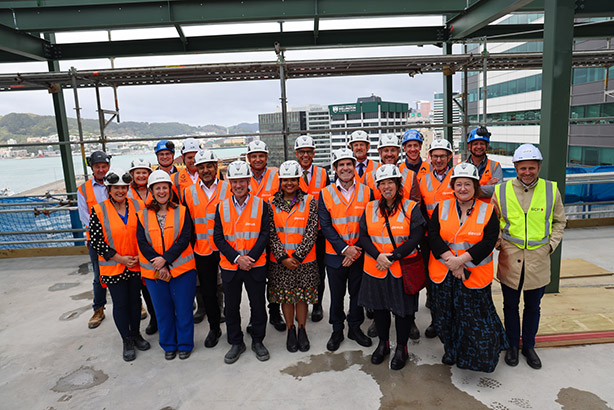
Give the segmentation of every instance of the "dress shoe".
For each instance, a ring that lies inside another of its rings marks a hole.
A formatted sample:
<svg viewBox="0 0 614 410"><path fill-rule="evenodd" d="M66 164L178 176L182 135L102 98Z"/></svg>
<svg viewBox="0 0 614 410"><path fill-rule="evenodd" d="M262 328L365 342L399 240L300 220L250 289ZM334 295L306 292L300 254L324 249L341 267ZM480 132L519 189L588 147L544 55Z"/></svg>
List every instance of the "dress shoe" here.
<svg viewBox="0 0 614 410"><path fill-rule="evenodd" d="M152 315L150 318L150 320L148 325L145 330L145 331L147 335L152 335L156 333L158 331L157 322L156 318Z"/></svg>
<svg viewBox="0 0 614 410"><path fill-rule="evenodd" d="M522 353L527 359L527 364L534 369L540 369L542 366L541 360L539 358L534 348L527 348L523 347L522 349Z"/></svg>
<svg viewBox="0 0 614 410"><path fill-rule="evenodd" d="M313 305L313 307L311 317L312 322L318 322L322 320L323 318L323 311L322 306L319 302Z"/></svg>
<svg viewBox="0 0 614 410"><path fill-rule="evenodd" d="M281 317L279 311L272 311L271 313L270 311L269 323L274 326L275 329L281 332L285 331L286 329L286 324Z"/></svg>
<svg viewBox="0 0 614 410"><path fill-rule="evenodd" d="M390 353L390 348L389 341L384 341L380 339L379 343L376 349L371 356L371 363L376 364L381 364Z"/></svg>
<svg viewBox="0 0 614 410"><path fill-rule="evenodd" d="M437 331L432 322L427 328L425 331L425 336L428 338L435 338L437 335Z"/></svg>
<svg viewBox="0 0 614 410"><path fill-rule="evenodd" d="M301 352L307 352L310 348L310 344L306 331L304 327L299 327L298 332L298 347Z"/></svg>
<svg viewBox="0 0 614 410"><path fill-rule="evenodd" d="M247 326L246 328L246 332L251 335L253 326L252 325L251 321L250 321Z"/></svg>
<svg viewBox="0 0 614 410"><path fill-rule="evenodd" d="M390 364L390 368L393 370L399 370L403 368L406 364L408 357L407 346L396 346L395 353Z"/></svg>
<svg viewBox="0 0 614 410"><path fill-rule="evenodd" d="M218 326L218 328L211 328L204 342L204 346L208 348L212 348L216 346L222 334L221 330Z"/></svg>
<svg viewBox="0 0 614 410"><path fill-rule="evenodd" d="M287 333L287 337L286 346L288 351L293 353L298 351L298 343L296 329L294 325L288 329Z"/></svg>
<svg viewBox="0 0 614 410"><path fill-rule="evenodd" d="M133 338L129 337L127 337L123 339L123 360L129 362L127 361L131 361L135 360L136 356L135 346L134 343Z"/></svg>
<svg viewBox="0 0 614 410"><path fill-rule="evenodd" d="M165 354L165 359L168 360L172 360L176 357L177 353L177 351L166 351Z"/></svg>
<svg viewBox="0 0 614 410"><path fill-rule="evenodd" d="M409 338L412 340L418 340L420 337L420 332L415 323L416 322L412 322L411 326L410 324L409 334Z"/></svg>
<svg viewBox="0 0 614 410"><path fill-rule="evenodd" d="M178 355L180 360L184 360L190 357L191 353L191 351L179 351Z"/></svg>
<svg viewBox="0 0 614 410"><path fill-rule="evenodd" d="M375 322L373 321L369 327L367 331L367 335L370 337L377 337L378 335L377 328Z"/></svg>
<svg viewBox="0 0 614 410"><path fill-rule="evenodd" d="M91 318L89 319L88 324L88 328L93 329L98 327L104 319L105 317L104 310L104 306L97 309L95 309L93 314Z"/></svg>
<svg viewBox="0 0 614 410"><path fill-rule="evenodd" d="M137 350L144 351L149 350L151 346L149 342L144 339L140 334L137 335L132 337L135 346Z"/></svg>
<svg viewBox="0 0 614 410"><path fill-rule="evenodd" d="M445 352L441 360L444 364L451 366L455 364L455 360L453 356L449 352Z"/></svg>
<svg viewBox="0 0 614 410"><path fill-rule="evenodd" d="M141 303L141 313L140 320L142 320L146 319L148 315L147 311L143 305Z"/></svg>
<svg viewBox="0 0 614 410"><path fill-rule="evenodd" d="M244 343L243 342L241 343L232 345L230 349L226 354L224 357L224 362L227 364L231 364L236 362L239 358L242 353L246 351L246 347Z"/></svg>
<svg viewBox="0 0 614 410"><path fill-rule="evenodd" d="M350 328L348 331L348 338L352 340L354 340L360 345L364 347L369 347L372 345L372 341L369 337L364 334L362 330L358 327L356 328Z"/></svg>
<svg viewBox="0 0 614 410"><path fill-rule="evenodd" d="M327 350L331 351L335 351L339 349L341 343L344 339L343 331L341 330L339 331L333 331L333 332L330 338L327 343Z"/></svg>
<svg viewBox="0 0 614 410"><path fill-rule="evenodd" d="M513 367L518 365L519 361L518 354L519 348L515 346L512 346L507 350L505 355L505 359L504 359L506 364Z"/></svg>
<svg viewBox="0 0 614 410"><path fill-rule="evenodd" d="M265 361L269 359L270 357L269 352L262 342L252 342L251 349L255 352L256 356L256 358L260 361Z"/></svg>
<svg viewBox="0 0 614 410"><path fill-rule="evenodd" d="M369 319L373 319L374 317L374 311L371 309L366 309L366 317Z"/></svg>

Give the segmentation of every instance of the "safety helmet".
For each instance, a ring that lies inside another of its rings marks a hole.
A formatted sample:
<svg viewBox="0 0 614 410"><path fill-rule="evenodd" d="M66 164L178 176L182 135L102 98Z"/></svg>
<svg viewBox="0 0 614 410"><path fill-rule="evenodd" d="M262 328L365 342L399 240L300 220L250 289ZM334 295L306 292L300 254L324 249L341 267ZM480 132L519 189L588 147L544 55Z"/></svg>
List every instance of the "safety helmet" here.
<svg viewBox="0 0 614 410"><path fill-rule="evenodd" d="M192 138L187 138L183 143L181 150L182 155L192 152L197 152L201 150L201 148L200 144L196 139Z"/></svg>
<svg viewBox="0 0 614 410"><path fill-rule="evenodd" d="M408 130L404 133L402 141L402 145L405 145L406 142L413 141L418 141L421 145L424 141L424 138L420 131L419 131L415 129L411 129L409 130Z"/></svg>
<svg viewBox="0 0 614 410"><path fill-rule="evenodd" d="M345 148L341 148L343 149L334 150L331 155L332 157L332 162L331 162L334 167L335 163L343 159L350 159L355 163L356 163L356 159L353 152L349 149Z"/></svg>
<svg viewBox="0 0 614 410"><path fill-rule="evenodd" d="M440 139L435 139L431 144L429 149L429 153L434 150L439 149L447 150L448 151L452 154L453 154L453 150L451 145L449 141L446 139L438 138Z"/></svg>
<svg viewBox="0 0 614 410"><path fill-rule="evenodd" d="M350 136L350 139L347 145L351 147L351 143L359 141L365 142L370 145L370 143L368 135L365 131L359 130L353 132Z"/></svg>
<svg viewBox="0 0 614 410"><path fill-rule="evenodd" d="M281 164L278 171L279 178L300 178L302 175L301 168L298 162L294 160L289 160Z"/></svg>
<svg viewBox="0 0 614 410"><path fill-rule="evenodd" d="M375 173L375 182L378 183L383 180L393 178L402 178L402 174L397 166L393 164L384 164L377 169Z"/></svg>
<svg viewBox="0 0 614 410"><path fill-rule="evenodd" d="M216 165L219 161L217 156L213 151L209 150L201 150L195 155L194 160L195 161L194 165L198 165L204 163L216 163Z"/></svg>
<svg viewBox="0 0 614 410"><path fill-rule="evenodd" d="M175 151L175 145L173 141L165 140L160 140L156 145L154 150L156 154L160 151L167 150L173 153L174 155Z"/></svg>
<svg viewBox="0 0 614 410"><path fill-rule="evenodd" d="M155 170L149 175L147 184L147 188L150 189L152 188L154 184L161 182L167 182L172 185L172 181L169 174L166 172L162 170Z"/></svg>
<svg viewBox="0 0 614 410"><path fill-rule="evenodd" d="M111 186L128 186L132 181L132 176L127 172L120 168L111 168L105 175L103 179L104 184L108 187Z"/></svg>
<svg viewBox="0 0 614 410"><path fill-rule="evenodd" d="M298 150L302 148L311 148L315 149L315 145L313 140L311 136L305 135L301 135L296 139L294 147L294 150Z"/></svg>
<svg viewBox="0 0 614 410"><path fill-rule="evenodd" d="M228 165L227 172L226 176L228 180L250 178L251 174L249 166L246 162L238 160L233 162Z"/></svg>
<svg viewBox="0 0 614 410"><path fill-rule="evenodd" d="M472 164L464 162L455 166L452 172L450 179L452 180L456 178L462 177L467 178L474 179L479 181L480 177L479 176L478 169Z"/></svg>
<svg viewBox="0 0 614 410"><path fill-rule="evenodd" d="M94 151L90 156L86 157L86 161L88 166L92 167L94 164L99 163L105 163L109 164L112 156L108 154L103 151Z"/></svg>
<svg viewBox="0 0 614 410"><path fill-rule="evenodd" d="M467 143L470 143L477 140L482 140L488 143L489 143L491 134L487 129L486 127L480 127L472 130L468 135L467 139Z"/></svg>
<svg viewBox="0 0 614 410"><path fill-rule="evenodd" d="M267 153L268 155L268 148L266 144L263 141L259 140L255 140L251 142L250 142L247 147L247 153L248 155L252 153L259 152Z"/></svg>
<svg viewBox="0 0 614 410"><path fill-rule="evenodd" d="M527 160L531 160L542 161L543 157L539 149L531 144L523 144L516 149L513 155L512 163L514 163Z"/></svg>
<svg viewBox="0 0 614 410"><path fill-rule="evenodd" d="M139 159L132 160L130 165L129 172L130 172L137 169L146 169L150 171L151 172L152 171L150 162L147 161L141 158L137 158Z"/></svg>
<svg viewBox="0 0 614 410"><path fill-rule="evenodd" d="M400 146L398 137L392 134L381 134L378 143L378 150L385 147L396 147L400 149Z"/></svg>

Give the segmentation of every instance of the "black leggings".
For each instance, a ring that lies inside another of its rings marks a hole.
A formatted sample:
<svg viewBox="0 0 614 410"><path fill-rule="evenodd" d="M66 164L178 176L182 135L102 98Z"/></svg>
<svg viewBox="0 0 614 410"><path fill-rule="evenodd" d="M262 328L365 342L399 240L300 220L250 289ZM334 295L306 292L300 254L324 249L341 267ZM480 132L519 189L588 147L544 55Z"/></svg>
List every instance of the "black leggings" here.
<svg viewBox="0 0 614 410"><path fill-rule="evenodd" d="M395 314L395 325L397 337L397 346L406 346L409 338L409 332L411 325L415 319L415 315L408 315L404 317L400 317ZM381 341L389 341L389 337L391 322L390 311L386 310L374 310L374 319L378 334L378 336Z"/></svg>
<svg viewBox="0 0 614 410"><path fill-rule="evenodd" d="M121 280L116 283L108 285L113 302L113 316L115 324L122 338L139 335L139 331L141 310L141 301L140 296L141 280L139 276L135 276L125 280Z"/></svg>

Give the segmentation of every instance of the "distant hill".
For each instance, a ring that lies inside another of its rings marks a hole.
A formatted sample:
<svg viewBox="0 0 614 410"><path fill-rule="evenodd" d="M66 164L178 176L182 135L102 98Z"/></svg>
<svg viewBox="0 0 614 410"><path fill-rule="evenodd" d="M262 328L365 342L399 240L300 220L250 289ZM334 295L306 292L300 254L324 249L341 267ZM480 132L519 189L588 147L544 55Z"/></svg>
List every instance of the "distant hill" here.
<svg viewBox="0 0 614 410"><path fill-rule="evenodd" d="M254 133L258 131L258 123L243 123L229 127L216 125L194 126L177 122L157 123L127 121L119 123L111 122L104 131L107 136L116 137L127 135L141 137L158 137L182 135L193 135L204 132L211 132L217 134L237 134ZM0 117L0 140L5 141L12 138L20 142L24 141L28 137L40 137L52 135L57 133L54 117L23 113L11 113ZM98 136L100 128L98 121L91 119L82 119L83 130L84 136ZM78 127L76 118L68 118L69 131L70 135L78 135Z"/></svg>

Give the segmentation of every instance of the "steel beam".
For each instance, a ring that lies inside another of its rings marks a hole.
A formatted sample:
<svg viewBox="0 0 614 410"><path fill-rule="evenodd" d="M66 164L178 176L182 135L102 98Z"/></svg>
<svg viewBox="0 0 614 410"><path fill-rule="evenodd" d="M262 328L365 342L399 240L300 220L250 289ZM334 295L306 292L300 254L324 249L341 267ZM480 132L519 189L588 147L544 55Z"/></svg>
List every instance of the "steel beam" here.
<svg viewBox="0 0 614 410"><path fill-rule="evenodd" d="M453 123L453 70L447 74L444 71L443 82L443 123ZM448 140L453 148L453 128L447 125L444 129L444 138ZM452 43L447 42L443 44L443 53L446 55L452 55Z"/></svg>
<svg viewBox="0 0 614 410"><path fill-rule="evenodd" d="M533 0L481 0L471 6L456 17L447 22L447 26L451 39L460 39L465 38L479 29L486 26L497 19L510 13L530 3Z"/></svg>
<svg viewBox="0 0 614 410"><path fill-rule="evenodd" d="M545 0L545 18L544 51L542 75L540 145L544 159L541 172L541 176L547 179L556 181L562 196L564 197L569 128L570 96L572 64L573 33L568 29L574 18L574 0ZM561 255L561 245L551 257L551 281L547 288L547 292L558 292L559 286Z"/></svg>
<svg viewBox="0 0 614 410"><path fill-rule="evenodd" d="M23 58L27 61L35 60L42 61L46 61L45 49L49 44L49 42L26 33L23 33L8 27L0 25L0 50Z"/></svg>

